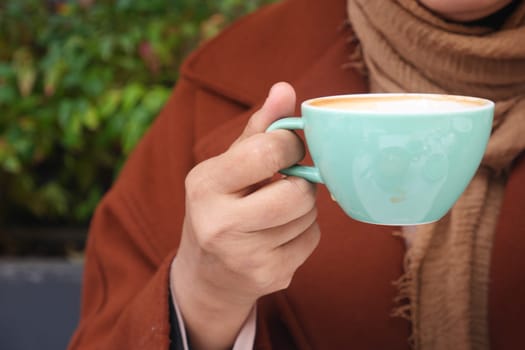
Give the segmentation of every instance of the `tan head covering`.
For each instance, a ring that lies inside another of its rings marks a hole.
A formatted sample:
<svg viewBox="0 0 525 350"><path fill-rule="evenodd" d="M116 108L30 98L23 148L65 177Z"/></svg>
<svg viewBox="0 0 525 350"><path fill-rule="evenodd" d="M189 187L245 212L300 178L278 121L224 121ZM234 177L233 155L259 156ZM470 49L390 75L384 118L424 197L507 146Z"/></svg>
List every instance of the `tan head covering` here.
<svg viewBox="0 0 525 350"><path fill-rule="evenodd" d="M410 319L413 327L412 344L418 349L488 349L487 298L491 249L507 174L513 161L525 148L525 3L521 2L500 29L467 26L446 21L436 16L414 0L348 0L348 13L350 22L359 40L362 57L368 72L371 92L426 92L471 95L492 99L496 102L496 113L493 131L482 165L466 190L449 214L437 223L419 226L406 256L406 274L397 282L400 289L400 301L408 299L408 303L396 309L395 314Z"/></svg>

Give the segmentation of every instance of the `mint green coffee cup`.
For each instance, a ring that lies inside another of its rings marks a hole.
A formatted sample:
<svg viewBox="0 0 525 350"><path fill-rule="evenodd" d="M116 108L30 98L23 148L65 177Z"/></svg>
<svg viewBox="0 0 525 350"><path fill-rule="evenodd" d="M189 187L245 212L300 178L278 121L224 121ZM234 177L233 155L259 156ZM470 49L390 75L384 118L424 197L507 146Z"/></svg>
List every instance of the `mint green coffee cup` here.
<svg viewBox="0 0 525 350"><path fill-rule="evenodd" d="M494 102L474 97L432 94L360 94L313 98L301 104L302 118L293 117L280 119L272 124L267 131L278 129L304 130L307 145L315 166L296 165L281 171L285 174L302 177L312 182L325 184L335 200L350 217L363 222L386 225L414 225L437 221L447 213L465 189L479 167L491 132L494 109Z"/></svg>

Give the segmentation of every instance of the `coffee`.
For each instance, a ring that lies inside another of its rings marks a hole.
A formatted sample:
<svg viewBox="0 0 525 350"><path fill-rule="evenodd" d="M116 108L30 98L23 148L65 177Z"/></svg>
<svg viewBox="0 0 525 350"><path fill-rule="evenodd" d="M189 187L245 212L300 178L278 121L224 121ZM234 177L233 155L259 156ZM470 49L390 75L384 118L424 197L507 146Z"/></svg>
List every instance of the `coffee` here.
<svg viewBox="0 0 525 350"><path fill-rule="evenodd" d="M469 109L486 106L489 102L481 99L461 96L433 95L412 94L413 95L388 95L369 97L371 96L360 96L344 98L338 97L331 97L316 99L309 102L310 106L322 108L350 110L361 111L370 113L383 112L410 114L421 114L421 112L434 112L438 111L445 112L449 112Z"/></svg>

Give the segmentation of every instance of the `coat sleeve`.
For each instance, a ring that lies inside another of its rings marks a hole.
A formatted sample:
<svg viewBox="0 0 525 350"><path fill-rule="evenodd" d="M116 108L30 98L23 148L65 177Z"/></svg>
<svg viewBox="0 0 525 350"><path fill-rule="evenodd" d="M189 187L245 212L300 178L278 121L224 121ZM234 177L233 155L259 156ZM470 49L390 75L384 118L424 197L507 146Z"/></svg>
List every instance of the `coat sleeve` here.
<svg viewBox="0 0 525 350"><path fill-rule="evenodd" d="M165 107L127 161L117 181L98 206L90 227L86 250L80 322L69 344L69 350L88 349L168 349L170 344L169 296L169 269L178 245L184 212L184 178L194 163L192 151L194 141L193 121L196 87L182 77Z"/></svg>

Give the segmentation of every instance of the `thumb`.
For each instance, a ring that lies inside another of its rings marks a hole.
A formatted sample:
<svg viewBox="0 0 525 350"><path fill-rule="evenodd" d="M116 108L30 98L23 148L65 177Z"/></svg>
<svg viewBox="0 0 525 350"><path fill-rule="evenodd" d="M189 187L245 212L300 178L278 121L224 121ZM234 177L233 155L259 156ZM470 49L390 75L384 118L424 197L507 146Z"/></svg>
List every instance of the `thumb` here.
<svg viewBox="0 0 525 350"><path fill-rule="evenodd" d="M261 108L251 116L243 132L235 143L247 138L255 134L264 132L272 122L283 117L293 115L295 110L296 96L294 88L289 84L285 82L279 82L274 84L270 90L267 98Z"/></svg>

